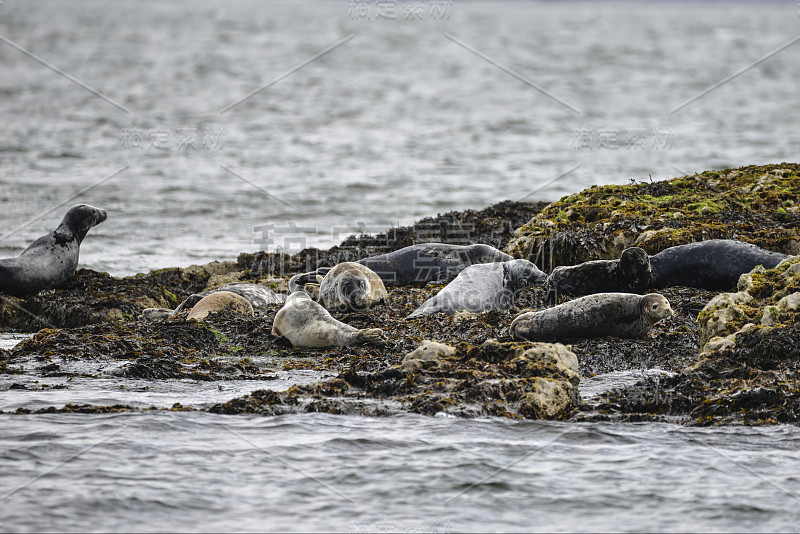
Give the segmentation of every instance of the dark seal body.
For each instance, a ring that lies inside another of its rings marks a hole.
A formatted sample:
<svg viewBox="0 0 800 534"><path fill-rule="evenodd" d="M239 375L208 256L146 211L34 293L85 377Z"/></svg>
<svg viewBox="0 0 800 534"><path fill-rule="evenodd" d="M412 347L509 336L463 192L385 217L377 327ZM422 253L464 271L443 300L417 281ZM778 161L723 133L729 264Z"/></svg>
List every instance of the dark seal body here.
<svg viewBox="0 0 800 534"><path fill-rule="evenodd" d="M78 263L80 246L89 229L106 220L107 216L106 211L87 205L78 205L69 209L56 230L35 240L20 256L14 258L0 259L0 292L20 297L60 286L74 277Z"/></svg>
<svg viewBox="0 0 800 534"><path fill-rule="evenodd" d="M658 294L639 295L622 293L600 293L582 297L544 310L524 313L514 319L509 329L513 338L525 340L557 340L577 338L590 338L610 336L628 338L644 337L655 322L672 315L672 311L666 298Z"/></svg>
<svg viewBox="0 0 800 534"><path fill-rule="evenodd" d="M512 261L469 265L451 282L406 318L408 319L440 313L452 314L464 310L475 313L496 309L509 309L513 304L516 292L525 288L544 283L546 275L531 262L523 259L510 260Z"/></svg>
<svg viewBox="0 0 800 534"><path fill-rule="evenodd" d="M650 257L651 267L651 276L650 287L656 289L674 286L683 286L714 290L728 290L736 286L740 276L751 271L755 266L762 265L768 269L773 268L788 257L784 254L768 251L752 244L736 240L727 240L715 239L667 248L661 252Z"/></svg>
<svg viewBox="0 0 800 534"><path fill-rule="evenodd" d="M478 244L464 246L438 243L426 243L414 245L389 253L357 260L359 263L368 267L378 275L387 286L402 286L415 283L440 282L449 282L468 266L478 264L511 261L512 257L488 245Z"/></svg>
<svg viewBox="0 0 800 534"><path fill-rule="evenodd" d="M615 292L643 294L649 286L651 274L651 268L649 256L643 249L636 247L625 249L618 260L598 260L586 262L575 266L559 266L552 271L546 282L548 301L555 304L559 295L564 294L576 296L588 295L598 293L611 293Z"/></svg>

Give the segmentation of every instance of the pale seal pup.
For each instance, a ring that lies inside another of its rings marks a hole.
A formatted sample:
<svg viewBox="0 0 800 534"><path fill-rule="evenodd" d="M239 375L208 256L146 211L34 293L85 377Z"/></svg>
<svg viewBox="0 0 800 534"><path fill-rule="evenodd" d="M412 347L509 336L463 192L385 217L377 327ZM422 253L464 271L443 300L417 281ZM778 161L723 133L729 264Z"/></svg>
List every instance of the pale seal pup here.
<svg viewBox="0 0 800 534"><path fill-rule="evenodd" d="M652 272L649 287L657 289L674 286L683 286L714 290L728 290L736 286L740 276L751 271L755 266L762 265L767 269L773 268L789 256L763 249L756 245L736 240L713 239L668 248L650 257Z"/></svg>
<svg viewBox="0 0 800 534"><path fill-rule="evenodd" d="M272 335L286 337L296 347L322 348L346 346L369 343L385 343L387 340L382 329L370 329L360 330L334 319L329 312L304 292L294 292L287 299L284 305L277 313L273 322Z"/></svg>
<svg viewBox="0 0 800 534"><path fill-rule="evenodd" d="M353 262L345 262L336 265L320 280L319 289L319 302L326 308L330 310L347 311L362 311L377 303L384 302L389 298L384 284L379 276L366 266Z"/></svg>
<svg viewBox="0 0 800 534"><path fill-rule="evenodd" d="M508 330L513 338L524 340L558 340L574 338L590 338L610 336L629 338L644 337L656 322L671 316L673 312L667 299L659 294L640 295L621 293L600 293L586 296L543 310L524 313L516 317Z"/></svg>
<svg viewBox="0 0 800 534"><path fill-rule="evenodd" d="M179 312L185 309L190 308L197 304L200 300L209 295L221 291L226 291L238 294L244 298L251 304L254 309L263 309L271 305L284 303L284 296L275 293L265 286L258 284L237 282L235 283L227 284L216 289L194 294L188 297L175 309L173 313Z"/></svg>
<svg viewBox="0 0 800 534"><path fill-rule="evenodd" d="M555 268L548 277L546 284L548 302L554 304L558 299L558 295L563 294L578 296L600 293L612 293L616 292L641 294L645 293L650 283L651 269L649 255L641 248L633 247L624 250L618 260L595 260L572 266L560 266Z"/></svg>
<svg viewBox="0 0 800 534"><path fill-rule="evenodd" d="M64 216L60 224L52 233L38 238L19 256L15 258L0 259L0 292L19 297L58 287L74 277L78 265L80 245L90 229L106 220L107 214L104 210L83 204L71 207Z"/></svg>
<svg viewBox="0 0 800 534"><path fill-rule="evenodd" d="M193 306L186 318L187 321L197 321L206 319L209 314L214 313L226 312L248 318L253 317L254 313L253 307L247 299L235 293L228 291L215 291L204 297Z"/></svg>
<svg viewBox="0 0 800 534"><path fill-rule="evenodd" d="M474 313L496 309L507 309L512 306L516 292L527 287L544 284L546 275L531 262L522 258L505 262L480 264L468 266L451 282L433 297L429 299L405 319L430 315L438 312L452 314L462 310Z"/></svg>

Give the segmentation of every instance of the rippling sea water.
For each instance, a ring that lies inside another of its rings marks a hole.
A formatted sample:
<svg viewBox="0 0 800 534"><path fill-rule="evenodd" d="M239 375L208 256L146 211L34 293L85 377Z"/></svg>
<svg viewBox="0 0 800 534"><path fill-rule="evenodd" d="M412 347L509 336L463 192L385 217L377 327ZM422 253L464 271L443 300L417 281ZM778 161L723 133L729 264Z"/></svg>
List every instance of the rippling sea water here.
<svg viewBox="0 0 800 534"><path fill-rule="evenodd" d="M12 256L55 226L68 206L82 201L107 209L109 221L91 231L81 250L81 265L119 275L235 257L241 251L333 245L354 230L377 231L450 209L480 208L504 199L552 200L590 185L664 178L714 168L797 160L800 143L800 43L773 53L800 34L796 2L388 2L394 12L373 2L98 2L5 0L0 7L0 210L5 221L0 256ZM510 530L797 531L800 527L800 431L796 427L699 429L659 424L571 424L403 417L380 419L328 416L230 417L198 413L139 413L115 415L0 415L0 530L285 530L394 531ZM266 385L240 383L149 382L121 390L115 382L76 380L65 389L16 390L0 380L0 410L75 402L169 406L176 400L199 408ZM585 381L584 396L636 377L620 373ZM295 373L268 385L278 387L316 378ZM41 64L43 60L86 86L82 87ZM13 346L19 336L3 335L1 347ZM303 63L336 44L325 56Z"/></svg>
<svg viewBox="0 0 800 534"><path fill-rule="evenodd" d="M800 108L798 45L791 45L684 107L676 109L800 34L797 2L465 2L457 0L389 0L395 19L372 0L297 2L218 1L134 2L7 0L0 7L0 35L106 96L109 103L1 41L0 207L12 230L60 203L87 202L109 210L108 222L91 233L82 250L83 265L117 274L231 258L244 251L333 245L357 228L374 231L453 209L480 208L504 199L552 200L594 184L665 178L708 169L798 160ZM0 253L12 255L57 224L65 206L0 240ZM347 38L338 48L296 70L309 59ZM251 98L229 107L269 84Z"/></svg>

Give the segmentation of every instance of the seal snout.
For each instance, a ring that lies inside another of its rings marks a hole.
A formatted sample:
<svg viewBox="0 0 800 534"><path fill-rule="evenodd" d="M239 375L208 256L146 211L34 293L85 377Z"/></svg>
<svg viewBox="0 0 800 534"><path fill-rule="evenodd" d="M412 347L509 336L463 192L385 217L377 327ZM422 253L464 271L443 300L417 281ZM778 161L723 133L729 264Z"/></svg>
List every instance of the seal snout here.
<svg viewBox="0 0 800 534"><path fill-rule="evenodd" d="M97 220L96 224L99 224L103 222L107 219L107 212L104 210L97 208Z"/></svg>

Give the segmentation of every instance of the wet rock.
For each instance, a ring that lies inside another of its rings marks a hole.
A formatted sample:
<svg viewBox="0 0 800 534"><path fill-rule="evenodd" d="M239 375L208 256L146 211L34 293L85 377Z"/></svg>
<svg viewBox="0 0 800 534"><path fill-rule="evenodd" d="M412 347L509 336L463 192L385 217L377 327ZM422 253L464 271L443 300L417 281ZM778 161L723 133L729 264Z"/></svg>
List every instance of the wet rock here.
<svg viewBox="0 0 800 534"><path fill-rule="evenodd" d="M771 270L757 269L741 277L737 293L720 295L711 300L698 316L699 327L706 338L712 333L723 333L707 340L695 362L678 373L667 377L651 377L635 385L605 394L592 418L610 417L631 420L679 420L694 425L799 423L800 416L800 314L796 305L800 288L800 257L792 257Z"/></svg>
<svg viewBox="0 0 800 534"><path fill-rule="evenodd" d="M796 290L800 287L800 270L795 266L800 265L800 256L790 256L774 269L766 270L760 266L741 276L737 286L738 293L722 293L710 301L698 316L702 351L717 350L722 347L729 347L737 334L750 325L757 325L761 327L772 327L796 320L800 306L800 296Z"/></svg>
<svg viewBox="0 0 800 534"><path fill-rule="evenodd" d="M505 201L479 211L469 210L458 212L451 212L418 221L411 226L394 228L385 233L374 235L353 235L345 239L340 245L325 251L313 248L305 249L295 255L261 252L250 254L244 253L239 255L237 269L251 272L242 279L251 277L280 276L308 272L319 267L331 267L341 262L354 261L369 256L387 253L415 244L430 242L437 242L462 245L466 244L481 243L500 248L505 247L514 230L544 208L546 202L528 203Z"/></svg>
<svg viewBox="0 0 800 534"><path fill-rule="evenodd" d="M457 349L448 345L427 340L423 340L420 345L413 351L405 355L400 366L404 369L414 371L430 367L436 365L438 360L447 358L455 354Z"/></svg>
<svg viewBox="0 0 800 534"><path fill-rule="evenodd" d="M108 274L80 268L73 279L58 289L45 291L19 300L0 295L0 327L23 332L35 332L42 328L69 328L104 322L123 321L134 321L146 308L166 308L173 309L188 296L201 290L211 275L227 272L236 265L231 262L213 262L204 266L160 269L144 274L120 278L113 277Z"/></svg>

